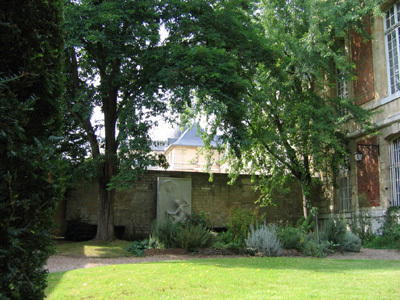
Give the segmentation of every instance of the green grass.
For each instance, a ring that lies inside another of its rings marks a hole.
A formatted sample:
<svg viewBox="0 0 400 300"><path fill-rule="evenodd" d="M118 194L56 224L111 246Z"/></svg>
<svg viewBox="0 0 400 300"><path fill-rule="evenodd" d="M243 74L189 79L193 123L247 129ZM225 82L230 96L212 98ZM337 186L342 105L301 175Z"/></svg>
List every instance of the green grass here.
<svg viewBox="0 0 400 300"><path fill-rule="evenodd" d="M76 270L49 274L49 285L46 291L49 299L235 299L399 299L400 291L400 261L376 260L347 260L300 258L229 258L224 259L209 259L152 263L121 265Z"/></svg>
<svg viewBox="0 0 400 300"><path fill-rule="evenodd" d="M75 242L70 242L58 244L55 245L57 255L58 254L72 256L89 257L106 258L123 257L128 256L132 256L126 249L133 242L118 240L111 242L103 242L97 241L91 240L93 241Z"/></svg>

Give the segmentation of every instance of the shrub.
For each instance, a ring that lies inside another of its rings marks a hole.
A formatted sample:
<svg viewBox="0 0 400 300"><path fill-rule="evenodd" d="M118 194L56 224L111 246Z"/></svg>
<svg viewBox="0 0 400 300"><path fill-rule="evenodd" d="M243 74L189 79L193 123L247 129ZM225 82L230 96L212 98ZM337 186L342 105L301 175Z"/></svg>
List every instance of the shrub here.
<svg viewBox="0 0 400 300"><path fill-rule="evenodd" d="M239 245L234 243L232 234L229 232L222 232L217 234L216 234L212 248L219 249L219 250L228 249L239 249Z"/></svg>
<svg viewBox="0 0 400 300"><path fill-rule="evenodd" d="M400 242L392 239L392 238L386 235L381 235L377 236L372 240L364 245L366 248L381 249L398 249L400 246Z"/></svg>
<svg viewBox="0 0 400 300"><path fill-rule="evenodd" d="M310 214L305 219L304 217L300 218L296 224L296 227L302 230L303 232L308 233L312 232L314 230L315 226L315 216L311 211Z"/></svg>
<svg viewBox="0 0 400 300"><path fill-rule="evenodd" d="M138 241L134 241L126 250L132 254L134 256L138 257L142 257L146 256L144 249L147 249L148 247L149 242L146 238L146 240Z"/></svg>
<svg viewBox="0 0 400 300"><path fill-rule="evenodd" d="M180 227L177 233L175 240L177 247L186 249L189 251L195 251L199 249L204 248L211 247L214 241L214 236L212 232L202 225L195 226L184 226Z"/></svg>
<svg viewBox="0 0 400 300"><path fill-rule="evenodd" d="M183 226L196 226L201 225L206 228L210 228L211 227L210 223L211 224L210 220L206 217L204 212L199 213L201 214L192 214L183 224Z"/></svg>
<svg viewBox="0 0 400 300"><path fill-rule="evenodd" d="M363 244L370 242L375 238L375 236L372 230L371 217L370 213L368 211L358 210L354 208L351 216L351 220L349 225L351 232L359 236ZM360 195L358 200L359 204L359 207L366 207L370 204L367 201L365 194Z"/></svg>
<svg viewBox="0 0 400 300"><path fill-rule="evenodd" d="M246 241L247 246L253 251L262 253L263 255L272 256L278 256L281 254L282 248L281 242L279 240L276 233L276 225L265 225L265 224L255 229L256 228L252 225Z"/></svg>
<svg viewBox="0 0 400 300"><path fill-rule="evenodd" d="M156 220L152 223L151 228L151 234L149 238L149 246L153 248L165 249L168 248L173 248L177 247L176 244L176 239L180 225L181 224L173 223L171 220L167 219L163 222Z"/></svg>
<svg viewBox="0 0 400 300"><path fill-rule="evenodd" d="M400 241L400 225L399 221L400 213L400 207L398 206L392 206L387 209L387 210L384 217L384 222L381 230L383 236L386 236L393 240Z"/></svg>
<svg viewBox="0 0 400 300"><path fill-rule="evenodd" d="M384 217L384 221L381 229L380 230L380 235L376 236L376 238L367 243L366 246L367 247L382 249L388 248L391 249L395 249L400 247L400 225L399 223L400 207L396 206L393 206L388 208L386 212Z"/></svg>
<svg viewBox="0 0 400 300"><path fill-rule="evenodd" d="M329 253L333 253L332 247L333 247L332 243L327 241L322 241L318 242L312 237L307 237L301 244L301 249L302 253L306 256L320 257L324 257Z"/></svg>
<svg viewBox="0 0 400 300"><path fill-rule="evenodd" d="M61 99L63 75L61 75L63 46L62 1L28 0L24 1L1 1L1 40L0 99L0 252L0 299L27 299L32 300L44 298L44 290L47 284L47 271L44 267L48 258L54 252L51 237L54 213L65 187L61 168L62 160L59 140L62 103Z"/></svg>
<svg viewBox="0 0 400 300"><path fill-rule="evenodd" d="M301 230L297 228L289 226L285 226L283 227L278 227L277 229L277 233L278 237L281 242L284 249L295 249L300 250L300 242Z"/></svg>
<svg viewBox="0 0 400 300"><path fill-rule="evenodd" d="M359 252L361 248L362 244L361 239L356 235L350 232L346 232L342 237L340 241L339 241L341 248L345 251L355 252Z"/></svg>
<svg viewBox="0 0 400 300"><path fill-rule="evenodd" d="M347 232L347 227L345 222L341 220L331 218L326 221L324 228L320 231L319 239L323 241L328 241L333 243L334 244L340 244L340 242L343 238L344 236Z"/></svg>
<svg viewBox="0 0 400 300"><path fill-rule="evenodd" d="M263 218L257 215L257 210L253 211L246 209L235 208L230 211L230 216L227 223L228 233L230 233L232 237L232 245L234 245L238 248L246 248L246 240L251 225L254 225Z"/></svg>

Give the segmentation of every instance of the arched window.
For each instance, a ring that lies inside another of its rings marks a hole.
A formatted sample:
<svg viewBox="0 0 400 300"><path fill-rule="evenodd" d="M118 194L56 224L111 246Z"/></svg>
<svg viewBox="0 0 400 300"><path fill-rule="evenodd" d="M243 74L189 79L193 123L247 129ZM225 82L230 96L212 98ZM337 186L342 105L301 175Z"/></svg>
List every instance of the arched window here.
<svg viewBox="0 0 400 300"><path fill-rule="evenodd" d="M400 206L400 137L399 137L392 142L390 150L390 169L391 189L391 205L396 206Z"/></svg>

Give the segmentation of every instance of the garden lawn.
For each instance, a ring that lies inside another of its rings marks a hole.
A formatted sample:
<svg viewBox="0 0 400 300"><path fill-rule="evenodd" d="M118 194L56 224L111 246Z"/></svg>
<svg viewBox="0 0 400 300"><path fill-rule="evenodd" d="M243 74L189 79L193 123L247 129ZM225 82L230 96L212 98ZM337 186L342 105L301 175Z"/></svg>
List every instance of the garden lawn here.
<svg viewBox="0 0 400 300"><path fill-rule="evenodd" d="M300 258L224 258L136 264L119 265L76 270L66 272L50 273L48 279L49 286L46 290L47 299L209 299L375 299L399 299L400 293L400 261L382 260L351 260Z"/></svg>
<svg viewBox="0 0 400 300"><path fill-rule="evenodd" d="M110 258L132 256L126 249L133 243L128 241L118 240L110 242L106 242L91 240L92 241L74 242L68 242L55 245L56 254L86 257L106 258Z"/></svg>

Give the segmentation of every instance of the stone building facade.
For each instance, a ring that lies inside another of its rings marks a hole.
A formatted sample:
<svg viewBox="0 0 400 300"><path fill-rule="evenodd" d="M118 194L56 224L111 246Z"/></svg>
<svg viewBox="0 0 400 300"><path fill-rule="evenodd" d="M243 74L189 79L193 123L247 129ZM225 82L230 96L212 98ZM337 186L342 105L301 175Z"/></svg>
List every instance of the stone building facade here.
<svg viewBox="0 0 400 300"><path fill-rule="evenodd" d="M349 165L343 173L338 175L338 187L335 192L335 200L327 213L336 213L349 218L351 212L359 209L367 211L374 217L382 217L388 207L394 205L400 205L400 67L400 33L399 29L400 21L400 3L393 1L387 1L382 7L385 16L375 16L371 18L369 31L373 38L370 42L364 42L362 37L355 33L351 34L351 38L346 44L346 50L356 67L357 81L346 83L348 96L355 99L360 106L373 112L372 122L379 131L379 135L370 136L361 131L354 124L348 123L351 141L349 145L351 152L362 154L362 159L358 161L352 156Z"/></svg>

